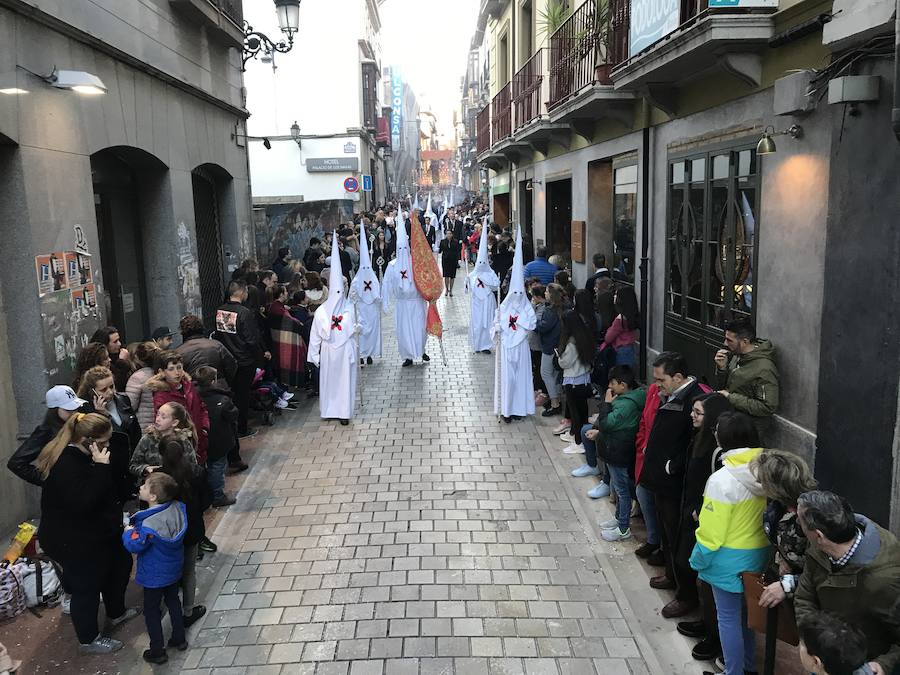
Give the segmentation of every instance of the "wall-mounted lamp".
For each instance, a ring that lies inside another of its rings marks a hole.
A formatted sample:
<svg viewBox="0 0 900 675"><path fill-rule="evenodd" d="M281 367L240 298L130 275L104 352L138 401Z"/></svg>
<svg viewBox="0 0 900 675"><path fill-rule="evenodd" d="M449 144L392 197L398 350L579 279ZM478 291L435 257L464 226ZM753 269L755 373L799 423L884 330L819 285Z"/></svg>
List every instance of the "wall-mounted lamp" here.
<svg viewBox="0 0 900 675"><path fill-rule="evenodd" d="M54 67L53 71L50 75L42 78L48 83L57 88L66 89L87 95L97 95L104 94L108 91L106 87L99 77L83 71L59 70Z"/></svg>
<svg viewBox="0 0 900 675"><path fill-rule="evenodd" d="M273 63L274 70L274 52L287 53L292 49L295 35L299 29L299 12L300 0L274 0L280 30L287 38L276 43L263 33L254 30L252 26L244 21L244 45L242 57L242 70L246 70L246 62L262 52L261 60L265 63Z"/></svg>
<svg viewBox="0 0 900 675"><path fill-rule="evenodd" d="M263 140L263 144L266 150L270 150L271 148L271 143L269 139L269 138L264 137Z"/></svg>
<svg viewBox="0 0 900 675"><path fill-rule="evenodd" d="M541 180L535 179L527 179L525 185L525 191L532 191L535 184L539 185L543 184Z"/></svg>
<svg viewBox="0 0 900 675"><path fill-rule="evenodd" d="M802 126L794 124L785 131L776 132L774 127L770 125L766 127L760 140L757 145L757 155L774 154L777 150L776 145L773 139L774 136L788 135L795 139L802 138L803 134Z"/></svg>
<svg viewBox="0 0 900 675"><path fill-rule="evenodd" d="M301 130L296 120L295 120L290 129L291 136L296 143L297 143L298 147L301 147L301 141L300 134Z"/></svg>

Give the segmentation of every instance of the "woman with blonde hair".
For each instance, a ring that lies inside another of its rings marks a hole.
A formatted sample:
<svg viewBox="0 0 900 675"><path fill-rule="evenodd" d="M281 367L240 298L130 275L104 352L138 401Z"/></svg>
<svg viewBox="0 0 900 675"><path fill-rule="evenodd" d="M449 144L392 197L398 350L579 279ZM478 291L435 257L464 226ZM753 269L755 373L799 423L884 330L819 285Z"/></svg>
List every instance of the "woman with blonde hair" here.
<svg viewBox="0 0 900 675"><path fill-rule="evenodd" d="M817 489L817 484L807 463L796 454L780 450L764 450L752 464L751 469L759 482L768 501L763 517L763 527L775 552L774 559L767 570L765 579L767 583L760 600L760 605L764 607L775 607L786 599L791 599L804 567L808 540L801 529L797 516L797 502L802 494Z"/></svg>
<svg viewBox="0 0 900 675"><path fill-rule="evenodd" d="M139 424L142 430L153 423L155 417L153 399L153 392L147 387L147 381L156 374L154 367L154 361L162 349L153 341L149 341L138 344L132 354L132 359L137 369L130 377L126 386L126 393L137 416Z"/></svg>
<svg viewBox="0 0 900 675"><path fill-rule="evenodd" d="M70 615L83 654L109 654L123 647L122 641L101 635L97 618L100 595L109 621L113 628L138 615L139 610L125 607L125 593L131 573L132 559L121 544L123 527L122 506L117 496L116 471L117 458L111 456L109 444L113 431L109 417L99 413L77 413L71 415L55 438L44 447L35 464L43 477L39 538L46 553L63 567L68 588L71 593Z"/></svg>
<svg viewBox="0 0 900 675"><path fill-rule="evenodd" d="M126 437L129 455L136 447L141 437L141 428L128 396L116 391L113 372L108 368L103 366L96 366L91 368L83 374L77 393L79 397L87 401L83 408L83 412L98 412L109 416L115 433L122 434Z"/></svg>

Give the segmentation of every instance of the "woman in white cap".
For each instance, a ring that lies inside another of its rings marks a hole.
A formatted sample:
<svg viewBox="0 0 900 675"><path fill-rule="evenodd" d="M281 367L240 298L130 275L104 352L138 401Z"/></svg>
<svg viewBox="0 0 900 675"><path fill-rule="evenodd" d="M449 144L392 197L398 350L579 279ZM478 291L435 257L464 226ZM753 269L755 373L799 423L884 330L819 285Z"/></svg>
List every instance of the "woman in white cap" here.
<svg viewBox="0 0 900 675"><path fill-rule="evenodd" d="M71 387L63 385L56 385L46 392L45 399L47 410L43 421L19 447L7 462L8 469L27 482L40 487L44 481L42 474L33 464L42 450L59 432L68 418L88 402L84 399L78 398Z"/></svg>

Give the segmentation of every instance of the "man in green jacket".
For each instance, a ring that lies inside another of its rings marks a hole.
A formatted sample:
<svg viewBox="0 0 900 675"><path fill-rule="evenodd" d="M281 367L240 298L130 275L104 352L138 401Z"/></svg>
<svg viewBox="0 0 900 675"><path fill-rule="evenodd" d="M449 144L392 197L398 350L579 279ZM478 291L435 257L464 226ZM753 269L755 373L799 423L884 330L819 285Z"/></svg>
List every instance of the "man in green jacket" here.
<svg viewBox="0 0 900 675"><path fill-rule="evenodd" d="M775 348L769 340L758 340L752 323L747 318L738 318L726 324L725 331L724 349L720 349L715 356L719 393L727 397L735 410L746 413L756 418L767 418L775 413L779 404L779 374L774 359Z"/></svg>
<svg viewBox="0 0 900 675"><path fill-rule="evenodd" d="M830 492L814 491L802 494L798 501L798 521L811 544L808 548L804 568L795 592L794 603L798 624L817 611L829 612L839 617L861 632L867 638L869 666L875 675L891 675L900 664L900 546L895 536L865 517L854 513L847 500Z"/></svg>

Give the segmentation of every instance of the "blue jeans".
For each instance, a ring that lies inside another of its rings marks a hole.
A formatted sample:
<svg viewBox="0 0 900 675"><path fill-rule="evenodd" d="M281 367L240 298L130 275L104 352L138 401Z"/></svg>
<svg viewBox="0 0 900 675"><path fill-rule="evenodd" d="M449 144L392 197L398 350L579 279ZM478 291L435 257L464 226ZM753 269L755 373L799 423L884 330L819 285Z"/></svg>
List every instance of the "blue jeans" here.
<svg viewBox="0 0 900 675"><path fill-rule="evenodd" d="M654 494L641 485L638 485L636 489L636 497L640 505L646 527L648 543L655 546L659 546L660 542L659 528L656 510Z"/></svg>
<svg viewBox="0 0 900 675"><path fill-rule="evenodd" d="M183 624L183 612L181 602L178 594L179 586L177 582L168 586L159 588L144 588L144 606L143 610L145 622L150 640L150 650L155 654L161 654L165 653L166 644L161 623L161 604L164 600L171 620L172 628L171 641L175 644L181 644L185 642L185 630Z"/></svg>
<svg viewBox="0 0 900 675"><path fill-rule="evenodd" d="M755 634L747 627L743 593L734 593L712 586L712 590L715 601L721 645L725 662L725 675L743 675L744 671L756 671L755 658Z"/></svg>
<svg viewBox="0 0 900 675"><path fill-rule="evenodd" d="M616 516L618 521L620 530L624 532L630 527L630 521L632 502L633 481L629 475L629 471L627 467L619 467L606 464L608 469L612 483L611 487L617 495L617 512Z"/></svg>
<svg viewBox="0 0 900 675"><path fill-rule="evenodd" d="M225 472L228 462L228 457L227 456L207 462L207 480L209 487L213 494L214 499L224 498Z"/></svg>
<svg viewBox="0 0 900 675"><path fill-rule="evenodd" d="M585 460L588 465L592 467L597 467L598 463L598 458L596 445L595 441L588 439L585 433L593 429L593 425L589 424L586 424L581 427L580 435L585 452Z"/></svg>
<svg viewBox="0 0 900 675"><path fill-rule="evenodd" d="M616 349L615 365L628 365L634 368L636 364L636 353L634 345L628 345Z"/></svg>

